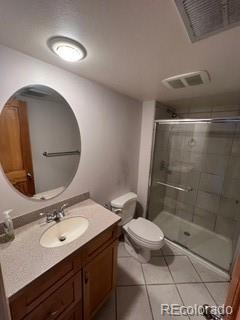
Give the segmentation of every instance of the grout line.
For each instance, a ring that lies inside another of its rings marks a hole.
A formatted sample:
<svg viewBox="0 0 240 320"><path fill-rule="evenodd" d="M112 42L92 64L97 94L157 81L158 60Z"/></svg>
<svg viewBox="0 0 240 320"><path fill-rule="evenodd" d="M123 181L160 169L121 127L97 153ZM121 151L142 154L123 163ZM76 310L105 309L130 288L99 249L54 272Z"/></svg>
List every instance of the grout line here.
<svg viewBox="0 0 240 320"><path fill-rule="evenodd" d="M177 286L177 284L174 284L176 289L181 301L183 306L185 306L185 304L179 290ZM187 315L188 319L190 319L189 315Z"/></svg>
<svg viewBox="0 0 240 320"><path fill-rule="evenodd" d="M164 261L167 267L171 277L173 281L173 285L175 282L175 281L169 266L165 257L164 255L163 257Z"/></svg>
<svg viewBox="0 0 240 320"><path fill-rule="evenodd" d="M178 285L187 284L198 284L203 282L178 282L174 281L170 283L162 283L148 284L149 285L171 285L178 284L176 285L180 284Z"/></svg>
<svg viewBox="0 0 240 320"><path fill-rule="evenodd" d="M189 259L191 258L187 256L188 259L193 268L199 277L202 283L204 282L203 278L202 278L200 273L199 273L197 269L194 265L191 259Z"/></svg>
<svg viewBox="0 0 240 320"><path fill-rule="evenodd" d="M215 303L216 303L216 306L218 306L218 304L216 300L207 286L205 282L203 282L204 285L210 295ZM226 298L224 303L225 305L226 302ZM226 281L226 282L223 283L230 283ZM220 282L216 282L216 284L218 283ZM210 282L213 283L215 282ZM209 281L208 283L210 283Z"/></svg>
<svg viewBox="0 0 240 320"><path fill-rule="evenodd" d="M197 281L193 282L178 282L172 281L174 282L158 283L148 283L145 285L152 286L158 286L171 285L178 284L176 285L191 284L199 284L203 283L202 281L196 282ZM146 284L130 284L128 285L119 285L116 287L130 287L139 286L143 286ZM225 282L215 282L216 284L219 283L227 283ZM215 283L213 282L205 282L208 283Z"/></svg>
<svg viewBox="0 0 240 320"><path fill-rule="evenodd" d="M167 267L171 277L173 281L173 283L159 283L149 284L147 283L142 264L140 263L142 274L143 274L144 284L139 284L121 285L117 285L117 287L135 287L133 286L140 287L144 287L146 291L148 301L151 314L153 320L154 320L153 310L152 308L151 301L148 289L149 286L167 286L171 285L175 287L181 301L182 305L185 305L182 297L177 285L186 284L202 284L205 288L215 304L218 305L217 302L211 293L206 284L207 283L230 283L227 281L208 281L204 282L203 278L201 276L200 271L199 273L192 261L188 255L180 255L182 256L186 256L188 260L199 277L200 281L196 282L176 282L174 279L173 275L169 266L167 262L166 257L171 256L171 257L180 256L178 255L164 255L164 254L161 256L154 256L154 258L159 257L161 257L164 261ZM117 290L116 288L115 297L115 319L118 320L118 316L117 297ZM122 258L130 258L128 257L119 257ZM187 314L188 319L190 319L188 315ZM159 268L160 270L160 265Z"/></svg>
<svg viewBox="0 0 240 320"><path fill-rule="evenodd" d="M230 281L225 280L227 281L221 280L223 281L203 281L203 283L215 283L213 284L222 283L230 283Z"/></svg>
<svg viewBox="0 0 240 320"><path fill-rule="evenodd" d="M152 319L154 320L154 317L152 307L150 298L148 290L148 286L146 284L146 291L147 295L150 308L151 316L152 314Z"/></svg>
<svg viewBox="0 0 240 320"><path fill-rule="evenodd" d="M168 268L168 269L173 281L173 284L175 287L179 296L183 306L185 306L184 302L181 295L179 291L176 283L174 279L171 271L166 259L165 258L164 256L164 260ZM187 314L187 318L190 320L190 318Z"/></svg>
<svg viewBox="0 0 240 320"><path fill-rule="evenodd" d="M222 283L230 283L226 281L220 281L216 282L212 281L202 282L204 281L195 282L197 281L191 282L179 282L173 281L175 282L158 283L154 283L138 284L133 284L121 285L117 285L117 287L127 287L142 286L146 286L144 285L151 286L158 286L171 285L178 284L176 285L193 284L198 284L207 283L205 284L211 283L215 284Z"/></svg>
<svg viewBox="0 0 240 320"><path fill-rule="evenodd" d="M216 305L218 305L216 301L208 288L203 280L200 274L197 270L193 263L192 262L190 258L189 257L190 262L197 273L199 275L200 279L202 279L202 283L204 287L205 287L211 298L212 298Z"/></svg>
<svg viewBox="0 0 240 320"><path fill-rule="evenodd" d="M140 264L142 273L145 285L146 286L147 282L146 284L146 280L143 268L141 262Z"/></svg>
<svg viewBox="0 0 240 320"><path fill-rule="evenodd" d="M165 258L164 256L164 260L167 266L173 281L173 284L175 287L179 296L183 306L185 306L184 302L181 295L179 291L176 283L174 279L171 271L168 264L166 259ZM188 319L190 319L188 315L187 314Z"/></svg>
<svg viewBox="0 0 240 320"><path fill-rule="evenodd" d="M163 257L166 257L171 256L169 257L174 257L177 256L175 257L180 256L187 256L184 254L180 254L174 255L167 254L163 255Z"/></svg>
<svg viewBox="0 0 240 320"><path fill-rule="evenodd" d="M218 305L217 301L215 299L208 288L204 282L203 283L203 284L210 296L213 300L215 302L216 306Z"/></svg>
<svg viewBox="0 0 240 320"><path fill-rule="evenodd" d="M131 284L117 285L117 287L122 287L120 288L125 287L130 287L141 286L141 287L146 285L144 284L139 284L135 283L137 284Z"/></svg>
<svg viewBox="0 0 240 320"><path fill-rule="evenodd" d="M152 320L154 320L153 312L150 300L150 298L148 290L145 276L144 271L142 265L143 264L139 264L141 265L141 268L145 284L145 288L146 292L149 305L151 316L152 316Z"/></svg>

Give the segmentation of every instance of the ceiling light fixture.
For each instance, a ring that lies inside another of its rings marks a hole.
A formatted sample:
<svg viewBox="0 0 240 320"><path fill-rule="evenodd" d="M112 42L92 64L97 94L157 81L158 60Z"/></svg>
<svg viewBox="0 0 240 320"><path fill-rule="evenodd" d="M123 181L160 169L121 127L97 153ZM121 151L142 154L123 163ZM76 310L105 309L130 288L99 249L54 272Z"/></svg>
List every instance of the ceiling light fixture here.
<svg viewBox="0 0 240 320"><path fill-rule="evenodd" d="M48 45L49 47L52 51L54 53L64 60L70 62L74 62L82 60L86 57L87 53L87 52L84 46L76 41L66 37L53 37L48 40Z"/></svg>

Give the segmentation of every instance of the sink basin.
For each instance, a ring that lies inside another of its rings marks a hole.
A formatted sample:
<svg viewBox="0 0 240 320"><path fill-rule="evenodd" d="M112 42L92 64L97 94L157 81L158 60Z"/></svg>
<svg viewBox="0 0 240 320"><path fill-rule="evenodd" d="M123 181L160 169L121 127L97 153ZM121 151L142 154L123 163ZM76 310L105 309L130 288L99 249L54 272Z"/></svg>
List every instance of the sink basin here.
<svg viewBox="0 0 240 320"><path fill-rule="evenodd" d="M70 218L67 218L57 223L45 231L42 236L40 240L40 244L44 247L50 248L63 246L64 245L68 244L83 235L87 229L89 224L89 222L86 218L82 217L74 217Z"/></svg>

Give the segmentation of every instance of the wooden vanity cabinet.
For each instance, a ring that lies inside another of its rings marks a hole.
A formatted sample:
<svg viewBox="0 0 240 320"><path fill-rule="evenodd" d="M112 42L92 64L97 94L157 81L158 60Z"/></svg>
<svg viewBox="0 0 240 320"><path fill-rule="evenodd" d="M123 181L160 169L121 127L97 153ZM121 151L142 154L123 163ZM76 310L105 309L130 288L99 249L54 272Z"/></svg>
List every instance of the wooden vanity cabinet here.
<svg viewBox="0 0 240 320"><path fill-rule="evenodd" d="M72 310L71 311L71 312L66 316L61 320L77 320L82 319L82 306L80 305L81 306L76 306L78 307Z"/></svg>
<svg viewBox="0 0 240 320"><path fill-rule="evenodd" d="M83 268L83 286L84 308L84 319L92 319L93 317L101 307L102 305L110 295L115 287L116 283L116 273L117 251L117 243L115 242L100 253L90 262Z"/></svg>
<svg viewBox="0 0 240 320"><path fill-rule="evenodd" d="M118 243L117 225L108 229L102 233L76 252L55 266L19 292L9 299L12 320L91 320L96 313L110 296L116 285L117 247Z"/></svg>

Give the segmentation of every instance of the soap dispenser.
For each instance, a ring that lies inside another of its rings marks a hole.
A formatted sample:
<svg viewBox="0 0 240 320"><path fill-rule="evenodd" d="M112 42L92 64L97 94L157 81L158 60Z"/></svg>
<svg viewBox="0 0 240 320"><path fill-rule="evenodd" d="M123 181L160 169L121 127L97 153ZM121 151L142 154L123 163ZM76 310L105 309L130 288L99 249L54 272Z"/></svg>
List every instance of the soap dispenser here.
<svg viewBox="0 0 240 320"><path fill-rule="evenodd" d="M5 240L6 242L11 241L13 241L15 237L13 223L12 219L10 215L10 214L12 211L12 209L10 209L3 212L4 219L3 223L4 233Z"/></svg>

